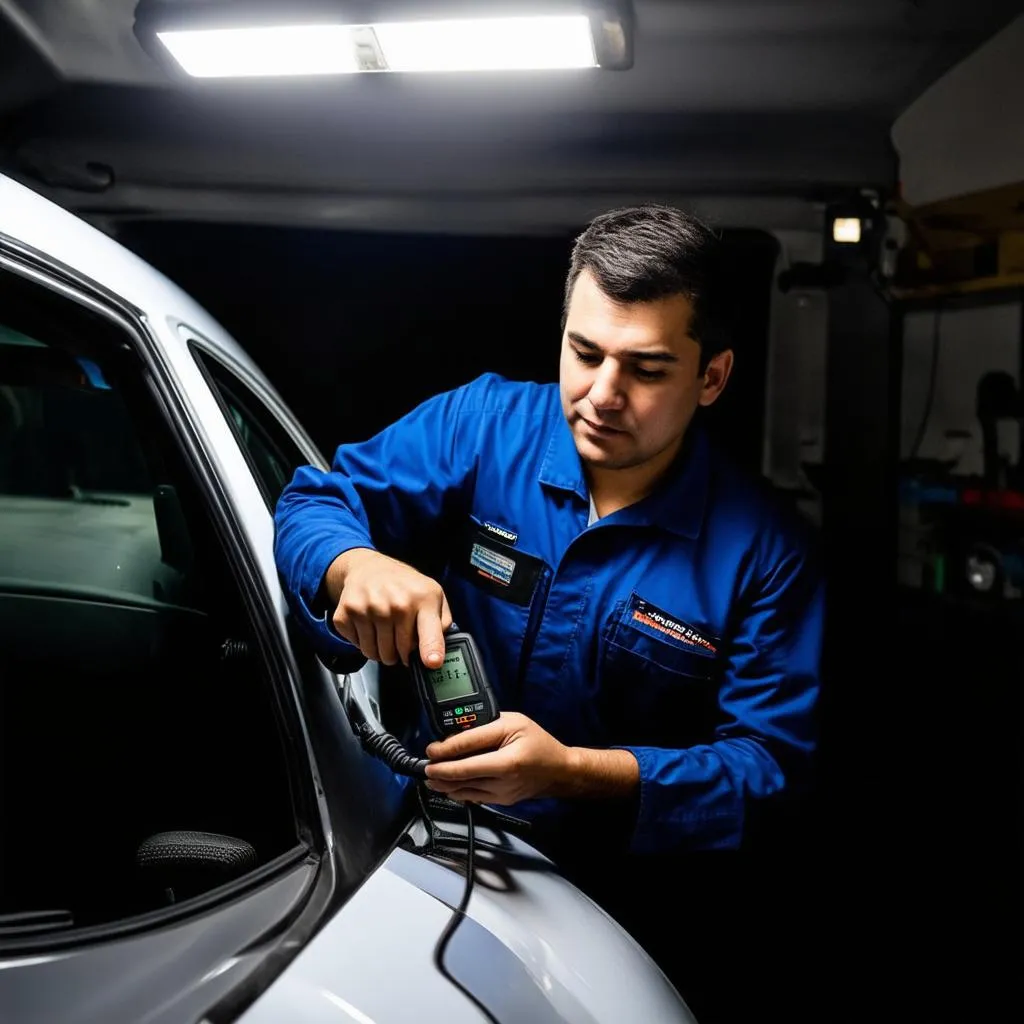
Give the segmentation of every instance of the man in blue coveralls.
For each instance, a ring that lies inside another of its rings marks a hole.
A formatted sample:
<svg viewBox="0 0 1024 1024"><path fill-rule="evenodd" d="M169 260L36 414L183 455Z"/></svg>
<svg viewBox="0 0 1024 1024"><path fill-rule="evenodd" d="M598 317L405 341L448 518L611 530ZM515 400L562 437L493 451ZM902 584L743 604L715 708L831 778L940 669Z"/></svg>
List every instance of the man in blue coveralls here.
<svg viewBox="0 0 1024 1024"><path fill-rule="evenodd" d="M603 898L602 881L623 892L622 865L642 871L641 901L665 909L683 884L684 854L741 847L751 820L805 780L813 747L822 624L821 582L799 523L781 510L762 483L747 479L715 450L700 422L699 410L714 403L728 383L734 357L724 325L731 300L716 235L677 209L651 205L612 211L594 219L575 242L566 287L558 386L511 382L491 374L429 400L370 440L338 447L330 473L302 467L279 500L275 554L294 608L324 654L358 651L385 664L405 663L414 644L428 668L439 666L451 618L476 638L503 714L498 721L429 745L428 786L457 800L507 806L534 824L530 838ZM610 909L653 946L624 901L609 897ZM599 851L603 868L586 873Z"/></svg>

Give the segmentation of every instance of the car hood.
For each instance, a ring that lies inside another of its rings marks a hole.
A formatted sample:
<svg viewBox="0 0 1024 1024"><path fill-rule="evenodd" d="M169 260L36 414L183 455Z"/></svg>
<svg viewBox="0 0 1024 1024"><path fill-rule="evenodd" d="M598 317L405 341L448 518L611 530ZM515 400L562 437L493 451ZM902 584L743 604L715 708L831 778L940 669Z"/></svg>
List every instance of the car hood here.
<svg viewBox="0 0 1024 1024"><path fill-rule="evenodd" d="M456 1024L487 1019L475 1003L479 1002L499 1022L602 1024L627 1020L691 1023L695 1020L669 981L637 943L592 901L557 873L550 861L519 840L478 827L473 895L443 954L444 975L435 962L435 948L464 892L464 866L453 855L395 850L241 1019L247 1024L334 1021L385 1024L416 1019Z"/></svg>

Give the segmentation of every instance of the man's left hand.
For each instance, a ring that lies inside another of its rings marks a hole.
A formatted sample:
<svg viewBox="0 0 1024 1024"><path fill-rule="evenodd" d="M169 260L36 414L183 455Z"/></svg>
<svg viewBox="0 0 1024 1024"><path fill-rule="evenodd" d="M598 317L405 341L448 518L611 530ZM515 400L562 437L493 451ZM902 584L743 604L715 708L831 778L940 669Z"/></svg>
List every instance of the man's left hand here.
<svg viewBox="0 0 1024 1024"><path fill-rule="evenodd" d="M572 749L562 744L536 723L521 713L503 711L496 721L465 731L429 745L425 751L431 762L426 769L428 787L455 800L504 805L536 797L568 795L574 773Z"/></svg>

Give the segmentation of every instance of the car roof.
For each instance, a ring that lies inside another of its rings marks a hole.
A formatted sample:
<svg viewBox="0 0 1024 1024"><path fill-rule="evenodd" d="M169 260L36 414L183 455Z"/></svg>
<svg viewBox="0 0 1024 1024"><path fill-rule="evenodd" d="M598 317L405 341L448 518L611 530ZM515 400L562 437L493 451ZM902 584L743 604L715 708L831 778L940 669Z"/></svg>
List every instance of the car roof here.
<svg viewBox="0 0 1024 1024"><path fill-rule="evenodd" d="M174 319L182 322L204 338L214 350L240 364L262 380L264 375L236 341L196 300L151 265L110 237L48 199L0 173L0 240L6 238L33 250L127 302L151 319ZM179 338L177 331L164 332L160 336L165 344Z"/></svg>

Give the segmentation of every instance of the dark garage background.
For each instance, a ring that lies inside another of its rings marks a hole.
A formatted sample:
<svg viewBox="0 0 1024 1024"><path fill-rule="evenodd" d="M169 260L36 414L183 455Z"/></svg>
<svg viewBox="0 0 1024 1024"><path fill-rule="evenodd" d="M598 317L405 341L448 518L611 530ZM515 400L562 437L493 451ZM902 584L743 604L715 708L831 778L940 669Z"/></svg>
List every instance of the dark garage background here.
<svg viewBox="0 0 1024 1024"><path fill-rule="evenodd" d="M637 0L637 65L626 75L475 81L368 76L349 81L176 83L141 50L132 30L136 0L0 0L0 167L118 238L192 293L258 361L328 456L338 442L365 438L430 395L493 369L514 378L556 379L562 290L577 214L607 196L705 203L729 224L770 226L786 239L786 258L817 260L806 240L820 229L820 205L866 187L920 205L1020 180L1021 38L1021 0ZM754 864L751 892L766 902L721 908L734 930L719 950L724 976L720 1022L967 1024L1021 1020L1021 616L955 595L897 592L896 549L902 382L915 375L922 407L940 348L918 324L915 370L899 380L908 347L867 279L815 297L808 314L828 310L829 324L802 336L797 314L776 320L770 413L787 400L796 452L801 368L826 366L819 441L829 614L824 669L820 782L779 856ZM741 462L757 471L764 448L766 322L776 242L753 230L729 232L739 332L737 371L723 400L710 411L716 433ZM942 343L944 359L977 349L983 330L963 327ZM975 377L946 363L969 407ZM715 894L736 889L702 877L696 882ZM933 452L941 451L943 428L932 422Z"/></svg>
<svg viewBox="0 0 1024 1024"><path fill-rule="evenodd" d="M778 908L767 935L753 911L737 925L763 961L745 960L746 990L729 995L730 1021L749 1020L914 1021L1000 1020L1013 1002L1019 907L1016 819L1005 811L1017 795L1017 655L1005 620L955 607L892 605L886 582L855 572L830 577L833 643L826 646L821 774L816 799L804 809L781 855L753 865L750 884ZM556 380L562 293L574 232L547 237L483 237L330 231L143 222L122 224L117 238L195 295L255 357L327 455L340 442L365 438L430 395L492 369L518 379ZM763 438L766 331L777 242L765 232L726 231L736 296L738 369L711 422L721 442L755 473L760 467Z"/></svg>
<svg viewBox="0 0 1024 1024"><path fill-rule="evenodd" d="M366 438L429 396L492 370L514 379L557 381L562 295L574 234L547 237L477 236L321 231L202 224L141 222L122 225L117 239L152 263L198 299L237 338L269 376L327 456L339 443ZM725 231L736 298L735 327L739 362L728 390L710 418L721 442L743 463L756 470L761 458L767 320L777 244L769 233L751 230Z"/></svg>

